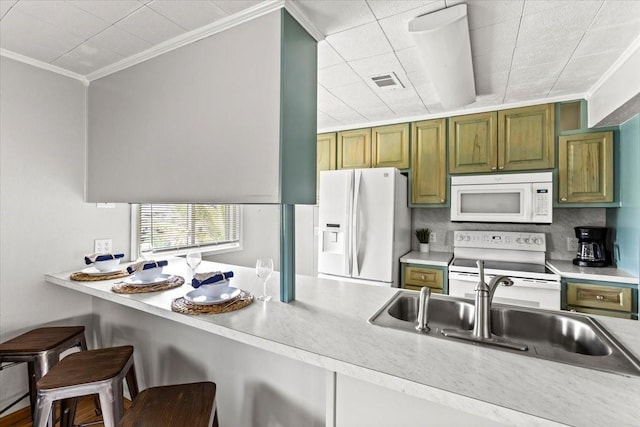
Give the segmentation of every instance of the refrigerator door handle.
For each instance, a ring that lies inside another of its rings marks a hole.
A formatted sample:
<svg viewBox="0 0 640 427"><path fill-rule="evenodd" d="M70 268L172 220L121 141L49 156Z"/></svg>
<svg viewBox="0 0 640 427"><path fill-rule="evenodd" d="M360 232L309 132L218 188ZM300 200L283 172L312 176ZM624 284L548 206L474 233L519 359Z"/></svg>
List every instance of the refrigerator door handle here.
<svg viewBox="0 0 640 427"><path fill-rule="evenodd" d="M352 228L351 232L352 250L352 276L359 276L358 246L359 222L358 223L359 215L360 183L362 174L355 170L355 179L354 198L353 196L354 204L352 219Z"/></svg>
<svg viewBox="0 0 640 427"><path fill-rule="evenodd" d="M346 226L346 237L345 241L346 249L345 247L344 267L344 271L346 275L350 276L352 271L352 245L353 247L352 236L353 234L351 229L353 220L353 202L354 204L353 195L354 175L352 171L351 178L348 182L347 201L348 212L347 212L349 220L345 222Z"/></svg>

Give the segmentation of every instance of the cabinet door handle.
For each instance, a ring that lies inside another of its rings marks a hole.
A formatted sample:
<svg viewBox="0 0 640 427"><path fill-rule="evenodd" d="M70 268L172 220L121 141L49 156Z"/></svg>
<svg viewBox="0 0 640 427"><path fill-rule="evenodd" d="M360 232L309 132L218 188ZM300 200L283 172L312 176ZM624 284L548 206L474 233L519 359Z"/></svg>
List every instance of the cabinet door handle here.
<svg viewBox="0 0 640 427"><path fill-rule="evenodd" d="M562 201L567 201L567 198L566 197L562 197L561 200Z"/></svg>
<svg viewBox="0 0 640 427"><path fill-rule="evenodd" d="M421 276L421 280L426 280L426 278L424 274L422 275Z"/></svg>
<svg viewBox="0 0 640 427"><path fill-rule="evenodd" d="M605 300L605 296L601 295L596 295L596 300L601 301Z"/></svg>
<svg viewBox="0 0 640 427"><path fill-rule="evenodd" d="M440 199L440 202L443 203L445 202L445 199Z"/></svg>
<svg viewBox="0 0 640 427"><path fill-rule="evenodd" d="M500 166L499 169L502 170L504 169L504 166Z"/></svg>
<svg viewBox="0 0 640 427"><path fill-rule="evenodd" d="M496 170L497 169L494 165L491 169L492 170Z"/></svg>

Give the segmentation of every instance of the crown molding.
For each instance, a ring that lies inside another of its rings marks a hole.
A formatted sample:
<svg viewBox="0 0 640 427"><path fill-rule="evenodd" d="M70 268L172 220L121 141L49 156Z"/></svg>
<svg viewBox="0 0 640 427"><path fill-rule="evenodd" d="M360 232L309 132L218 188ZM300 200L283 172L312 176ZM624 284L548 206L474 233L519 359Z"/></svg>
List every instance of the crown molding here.
<svg viewBox="0 0 640 427"><path fill-rule="evenodd" d="M62 68L51 64L4 49L0 49L0 56L12 59L35 67L78 80L85 86L89 86L89 80L84 76Z"/></svg>
<svg viewBox="0 0 640 427"><path fill-rule="evenodd" d="M173 38L137 54L129 57L90 73L86 76L89 81L98 79L143 62L168 52L226 30L259 17L282 8L285 6L285 0L270 0L265 1L215 22L205 26Z"/></svg>
<svg viewBox="0 0 640 427"><path fill-rule="evenodd" d="M640 35L634 41L607 70L596 82L587 92L585 98L587 101L592 98L595 93L600 89L605 82L611 78L640 47Z"/></svg>
<svg viewBox="0 0 640 427"><path fill-rule="evenodd" d="M284 7L295 20L318 42L319 42L325 39L325 35L316 27L292 0L284 0Z"/></svg>

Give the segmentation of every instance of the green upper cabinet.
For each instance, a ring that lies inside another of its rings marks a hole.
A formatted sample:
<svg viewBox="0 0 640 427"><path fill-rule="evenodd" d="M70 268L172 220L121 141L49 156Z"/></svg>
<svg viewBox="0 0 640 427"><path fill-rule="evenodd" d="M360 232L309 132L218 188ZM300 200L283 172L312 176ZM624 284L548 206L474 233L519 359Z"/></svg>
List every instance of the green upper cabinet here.
<svg viewBox="0 0 640 427"><path fill-rule="evenodd" d="M446 143L445 134L446 130L445 119L438 119L413 123L412 128L412 146L411 154L412 160L411 181L411 204L446 204L447 186L446 153Z"/></svg>
<svg viewBox="0 0 640 427"><path fill-rule="evenodd" d="M546 104L498 111L498 170L512 171L521 170L549 169L554 167L555 163L555 121L554 104Z"/></svg>
<svg viewBox="0 0 640 427"><path fill-rule="evenodd" d="M558 203L613 202L614 197L613 144L613 131L560 136L558 150L559 155L558 176Z"/></svg>
<svg viewBox="0 0 640 427"><path fill-rule="evenodd" d="M337 137L337 169L366 168L371 167L371 128L360 129L338 132Z"/></svg>
<svg viewBox="0 0 640 427"><path fill-rule="evenodd" d="M372 128L371 132L372 156L372 167L394 167L400 169L409 169L409 123L399 124Z"/></svg>
<svg viewBox="0 0 640 427"><path fill-rule="evenodd" d="M541 105L453 117L449 119L449 165L450 173L474 173L527 170L550 169L554 167L555 151L554 143L555 119L553 104Z"/></svg>
<svg viewBox="0 0 640 427"><path fill-rule="evenodd" d="M497 116L495 112L482 113L453 117L449 118L449 167L450 173L472 173L489 172L497 170L496 120Z"/></svg>

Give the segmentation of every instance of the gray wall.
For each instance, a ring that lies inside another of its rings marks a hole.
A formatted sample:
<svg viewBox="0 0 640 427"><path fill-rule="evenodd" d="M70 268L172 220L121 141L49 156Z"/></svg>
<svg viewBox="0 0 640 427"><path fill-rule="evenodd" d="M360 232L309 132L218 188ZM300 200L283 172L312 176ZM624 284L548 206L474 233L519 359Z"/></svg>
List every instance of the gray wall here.
<svg viewBox="0 0 640 427"><path fill-rule="evenodd" d="M91 298L46 284L43 275L48 272L83 268L83 255L92 251L95 238L112 238L115 250L129 252L129 205L118 205L113 209L97 209L96 205L83 203L85 159L85 87L78 81L8 59L0 57L0 279L0 339L4 341L37 326L51 324L82 324L91 328L92 311ZM18 366L0 372L0 407L27 390L26 367Z"/></svg>
<svg viewBox="0 0 640 427"><path fill-rule="evenodd" d="M575 253L567 250L567 238L577 241L573 227L589 225L594 226L606 226L606 208L557 208L553 210L553 223L549 225L484 223L450 223L450 208L415 208L413 212L413 229L420 228L429 228L437 233L437 242L430 242L430 249L436 251L453 251L453 230L486 230L521 231L545 233L547 241L547 259L569 260L575 258ZM418 250L418 242L414 236L411 244L413 249Z"/></svg>

